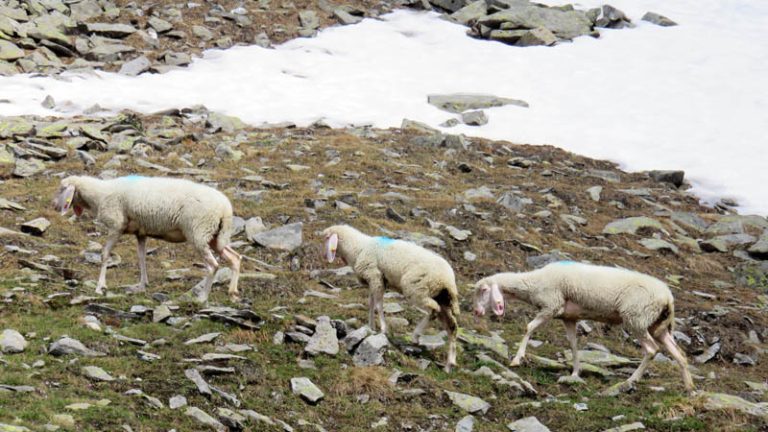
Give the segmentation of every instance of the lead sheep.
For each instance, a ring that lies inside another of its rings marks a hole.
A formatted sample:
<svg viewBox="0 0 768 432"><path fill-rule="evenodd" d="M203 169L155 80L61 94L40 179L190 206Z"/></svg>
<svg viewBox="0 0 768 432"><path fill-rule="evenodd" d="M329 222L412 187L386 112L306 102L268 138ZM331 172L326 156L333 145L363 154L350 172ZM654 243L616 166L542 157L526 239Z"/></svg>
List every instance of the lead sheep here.
<svg viewBox="0 0 768 432"><path fill-rule="evenodd" d="M502 316L505 308L504 295L531 304L539 310L534 319L527 325L526 331L511 366L518 366L525 355L526 347L531 334L541 325L553 318L563 321L573 354L573 376L578 377L580 368L577 343L576 324L579 319L586 319L614 324L623 324L638 340L644 352L644 356L639 366L627 380L608 389L607 395L630 389L641 377L661 344L679 364L686 391L693 391L694 387L685 356L677 345L671 333L674 325L674 302L672 294L666 284L655 278L629 270L564 261L550 264L540 269L524 273L501 273L482 279L475 284L475 315L482 316L489 306L496 315Z"/></svg>
<svg viewBox="0 0 768 432"><path fill-rule="evenodd" d="M233 273L229 287L229 295L236 299L238 295L238 280L241 257L229 245L232 229L233 213L231 203L222 193L210 187L181 179L130 176L107 180L84 176L71 176L62 180L59 191L54 199L54 207L64 216L71 208L78 217L86 210L92 213L96 221L106 226L107 234L101 257L102 264L96 290L101 295L106 287L107 263L111 250L122 234L133 234L137 237L140 280L136 291L144 290L148 282L146 266L146 238L150 237L176 243L190 241L204 260L207 272L202 284L202 291L195 292L196 300L203 302L207 300L218 263L212 253L213 249L229 262Z"/></svg>
<svg viewBox="0 0 768 432"><path fill-rule="evenodd" d="M412 305L426 309L428 314L417 326L412 336L416 342L432 319L439 318L443 323L449 335L448 352L445 370L450 371L451 367L456 365L457 317L459 313L458 293L453 270L447 261L433 252L409 242L381 237L371 237L347 225L336 225L324 230L326 257L329 263L333 262L338 254L352 268L359 279L368 285L370 291L369 300L369 326L374 329L374 316L378 310L379 326L382 333L386 333L386 325L383 312L383 296L386 285L402 293Z"/></svg>

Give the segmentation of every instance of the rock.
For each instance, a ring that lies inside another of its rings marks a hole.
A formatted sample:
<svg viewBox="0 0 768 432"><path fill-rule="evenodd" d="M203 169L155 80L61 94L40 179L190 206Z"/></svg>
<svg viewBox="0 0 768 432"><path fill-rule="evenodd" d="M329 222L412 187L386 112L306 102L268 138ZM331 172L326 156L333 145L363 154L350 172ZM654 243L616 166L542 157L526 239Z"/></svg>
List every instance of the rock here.
<svg viewBox="0 0 768 432"><path fill-rule="evenodd" d="M99 62L110 62L118 60L124 54L135 52L135 48L129 45L106 43L102 42L97 44L85 54L86 59Z"/></svg>
<svg viewBox="0 0 768 432"><path fill-rule="evenodd" d="M237 162L242 158L243 152L235 149L232 145L225 143L221 143L216 146L215 153L221 159L233 161Z"/></svg>
<svg viewBox="0 0 768 432"><path fill-rule="evenodd" d="M617 183L621 182L621 176L617 173L612 171L598 170L589 170L586 174L587 176L592 177L599 178L607 182L612 183Z"/></svg>
<svg viewBox="0 0 768 432"><path fill-rule="evenodd" d="M14 176L22 178L26 178L31 177L45 170L46 168L45 164L41 160L33 158L28 159L17 159L15 165L13 173Z"/></svg>
<svg viewBox="0 0 768 432"><path fill-rule="evenodd" d="M101 15L103 11L97 0L83 0L79 2L70 4L70 16L74 21L83 22Z"/></svg>
<svg viewBox="0 0 768 432"><path fill-rule="evenodd" d="M709 361L715 357L720 350L721 346L721 342L716 342L710 346L701 354L695 357L694 358L694 362L699 364L703 364Z"/></svg>
<svg viewBox="0 0 768 432"><path fill-rule="evenodd" d="M524 47L529 46L549 46L553 45L557 42L557 38L554 33L545 27L540 27L524 32L515 43L516 46Z"/></svg>
<svg viewBox="0 0 768 432"><path fill-rule="evenodd" d="M587 189L588 194L589 193L590 197L593 201L598 202L600 201L601 191L602 193L603 187L601 186L594 186Z"/></svg>
<svg viewBox="0 0 768 432"><path fill-rule="evenodd" d="M74 417L70 415L66 414L56 414L51 417L51 422L56 425L62 427L66 429L74 429L76 423Z"/></svg>
<svg viewBox="0 0 768 432"><path fill-rule="evenodd" d="M666 17L657 13L652 12L648 11L641 19L643 20L657 25L666 27L669 26L676 26L677 23Z"/></svg>
<svg viewBox="0 0 768 432"><path fill-rule="evenodd" d="M353 363L357 366L372 366L379 365L384 363L384 353L389 343L389 342L385 334L380 334L382 333L366 337L359 345L353 357Z"/></svg>
<svg viewBox="0 0 768 432"><path fill-rule="evenodd" d="M471 415L467 415L460 420L457 424L455 428L455 432L472 432L474 427L475 422L475 418Z"/></svg>
<svg viewBox="0 0 768 432"><path fill-rule="evenodd" d="M186 369L184 372L185 376L196 385L199 393L205 396L210 397L212 393L211 389L208 383L206 382L197 369Z"/></svg>
<svg viewBox="0 0 768 432"><path fill-rule="evenodd" d="M616 220L606 225L601 233L606 234L636 234L639 232L645 232L652 230L664 231L663 226L657 220L647 217L642 216L640 217L632 217Z"/></svg>
<svg viewBox="0 0 768 432"><path fill-rule="evenodd" d="M704 399L704 407L709 410L738 411L750 415L764 418L768 418L768 409L765 405L753 403L734 395L719 393L712 393L706 392L702 395Z"/></svg>
<svg viewBox="0 0 768 432"><path fill-rule="evenodd" d="M644 424L640 422L633 422L635 423L626 424L612 428L607 429L602 432L629 432L639 430L644 430L645 428Z"/></svg>
<svg viewBox="0 0 768 432"><path fill-rule="evenodd" d="M342 341L349 352L353 351L362 341L374 332L366 325L348 333Z"/></svg>
<svg viewBox="0 0 768 432"><path fill-rule="evenodd" d="M301 26L306 29L314 30L320 28L320 22L319 18L315 12L311 10L303 10L299 12L299 19Z"/></svg>
<svg viewBox="0 0 768 432"><path fill-rule="evenodd" d="M225 432L229 429L217 420L198 408L194 407L190 407L186 409L185 415L191 417L203 425L212 428L218 432Z"/></svg>
<svg viewBox="0 0 768 432"><path fill-rule="evenodd" d="M543 425L536 417L530 416L532 417L526 417L516 421L507 424L507 428L511 431L516 432L550 432L550 429Z"/></svg>
<svg viewBox="0 0 768 432"><path fill-rule="evenodd" d="M169 399L169 408L174 410L182 407L187 406L187 399L182 395L175 395Z"/></svg>
<svg viewBox="0 0 768 432"><path fill-rule="evenodd" d="M684 177L684 171L679 170L671 171L651 171L648 173L650 178L658 182L667 183L671 184L678 188L683 185Z"/></svg>
<svg viewBox="0 0 768 432"><path fill-rule="evenodd" d="M159 18L155 17L150 17L147 21L150 27L155 30L158 34L165 33L173 29L173 25L169 22Z"/></svg>
<svg viewBox="0 0 768 432"><path fill-rule="evenodd" d="M210 113L206 121L206 126L213 134L220 131L226 133L233 133L244 128L246 123L234 116L229 116L218 113Z"/></svg>
<svg viewBox="0 0 768 432"><path fill-rule="evenodd" d="M208 333L192 339L185 341L183 345L192 345L202 343L209 343L213 341L222 334L219 332L214 332L212 333Z"/></svg>
<svg viewBox="0 0 768 432"><path fill-rule="evenodd" d="M630 21L623 12L609 5L603 5L600 13L594 23L596 28L597 27L619 29L633 26Z"/></svg>
<svg viewBox="0 0 768 432"><path fill-rule="evenodd" d="M453 403L455 405L467 412L471 414L478 413L485 414L491 406L485 401L475 396L449 391L445 391L445 392Z"/></svg>
<svg viewBox="0 0 768 432"><path fill-rule="evenodd" d="M5 329L0 335L0 353L5 354L9 354L20 353L24 351L28 345L28 343L24 337L18 331L11 329Z"/></svg>
<svg viewBox="0 0 768 432"><path fill-rule="evenodd" d="M682 212L673 212L670 216L671 220L687 229L691 229L697 232L704 232L708 228L709 224L703 219L697 215L692 213Z"/></svg>
<svg viewBox="0 0 768 432"><path fill-rule="evenodd" d="M664 251L671 252L676 254L679 253L679 249L673 244L663 240L654 238L649 238L640 240L639 243L648 249L658 251Z"/></svg>
<svg viewBox="0 0 768 432"><path fill-rule="evenodd" d="M214 34L207 28L203 26L197 25L192 26L192 33L199 38L205 41L209 41L214 38Z"/></svg>
<svg viewBox="0 0 768 432"><path fill-rule="evenodd" d="M169 307L165 305L159 305L153 309L153 313L152 318L153 323L161 323L169 318L173 315Z"/></svg>
<svg viewBox="0 0 768 432"><path fill-rule="evenodd" d="M466 0L429 0L429 3L440 8L449 12L455 12L464 7L466 3Z"/></svg>
<svg viewBox="0 0 768 432"><path fill-rule="evenodd" d="M348 25L355 24L362 21L362 17L355 16L341 8L337 8L333 10L333 15L338 19L341 24Z"/></svg>
<svg viewBox="0 0 768 432"><path fill-rule="evenodd" d="M219 407L216 412L219 418L231 431L239 431L244 430L247 419L244 415L233 411L229 409Z"/></svg>
<svg viewBox="0 0 768 432"><path fill-rule="evenodd" d="M735 215L722 216L714 223L707 227L705 233L708 235L742 234L752 230L762 232L768 229L768 220L760 216L753 215L749 216Z"/></svg>
<svg viewBox="0 0 768 432"><path fill-rule="evenodd" d="M498 28L504 24L503 29L534 29L542 27L547 29L559 38L569 40L582 35L588 35L592 33L592 21L581 11L571 10L567 11L554 8L539 7L523 2L514 4L509 8L479 19L478 24L494 29Z"/></svg>
<svg viewBox="0 0 768 432"><path fill-rule="evenodd" d="M253 236L253 241L261 246L273 249L291 252L302 245L302 230L303 224L300 222L290 224L271 230L259 233Z"/></svg>
<svg viewBox="0 0 768 432"><path fill-rule="evenodd" d="M130 76L136 76L140 74L149 70L151 66L151 62L147 57L142 55L130 61L123 64L118 73L125 75Z"/></svg>
<svg viewBox="0 0 768 432"><path fill-rule="evenodd" d="M757 239L749 234L731 234L727 235L723 235L701 241L699 243L700 249L706 252L719 252L724 253L729 251L733 248L750 244L755 243Z"/></svg>
<svg viewBox="0 0 768 432"><path fill-rule="evenodd" d="M88 378L97 381L110 382L115 380L115 378L101 368L94 366L86 366L82 368L82 374Z"/></svg>
<svg viewBox="0 0 768 432"><path fill-rule="evenodd" d="M448 232L451 237L458 241L463 241L468 239L472 234L472 232L468 230L463 230L450 225L446 225L445 228Z"/></svg>
<svg viewBox="0 0 768 432"><path fill-rule="evenodd" d="M0 210L23 211L27 210L26 209L26 208L22 206L17 203L7 200L3 198L0 198Z"/></svg>
<svg viewBox="0 0 768 432"><path fill-rule="evenodd" d="M467 200L484 199L496 199L491 189L486 186L480 186L482 187L469 189L464 192L464 196Z"/></svg>
<svg viewBox="0 0 768 432"><path fill-rule="evenodd" d="M25 427L0 423L0 432L31 432L31 430Z"/></svg>
<svg viewBox="0 0 768 432"><path fill-rule="evenodd" d="M488 123L488 118L483 111L470 111L462 114L461 117L463 123L472 126L480 126L484 125Z"/></svg>
<svg viewBox="0 0 768 432"><path fill-rule="evenodd" d="M431 95L428 96L428 103L442 110L453 113L461 113L470 110L475 110L510 105L514 105L522 107L529 107L526 102L519 100L484 94L471 94L455 93L457 94Z"/></svg>
<svg viewBox="0 0 768 432"><path fill-rule="evenodd" d="M754 244L747 250L749 255L757 259L768 260L768 230L766 230Z"/></svg>
<svg viewBox="0 0 768 432"><path fill-rule="evenodd" d="M292 378L290 382L291 384L291 389L294 395L298 395L309 404L314 405L324 398L324 394L315 384L311 382L309 378L303 377L299 377L297 378Z"/></svg>
<svg viewBox="0 0 768 432"><path fill-rule="evenodd" d="M171 52L167 52L163 58L166 65L173 66L184 66L189 65L192 61L191 57L188 53Z"/></svg>
<svg viewBox="0 0 768 432"><path fill-rule="evenodd" d="M509 349L504 339L485 336L473 332L460 327L458 333L458 338L462 341L469 344L477 345L490 350L505 358L509 358Z"/></svg>
<svg viewBox="0 0 768 432"><path fill-rule="evenodd" d="M593 365L597 365L609 367L617 367L637 364L638 363L625 357L601 351L589 350L579 350L579 358L581 362ZM568 361L571 361L572 357L571 351L566 351L565 356Z"/></svg>
<svg viewBox="0 0 768 432"><path fill-rule="evenodd" d="M21 226L21 232L37 236L42 236L52 223L45 218L41 217L24 223Z"/></svg>
<svg viewBox="0 0 768 432"><path fill-rule="evenodd" d="M89 357L94 357L103 356L106 354L89 349L79 341L68 337L63 337L49 346L48 354L55 356L61 356L73 354Z"/></svg>
<svg viewBox="0 0 768 432"><path fill-rule="evenodd" d="M466 25L487 15L487 4L485 0L479 0L470 3L451 14L450 18L454 21L460 24Z"/></svg>
<svg viewBox="0 0 768 432"><path fill-rule="evenodd" d="M98 34L104 36L118 38L124 38L134 33L138 30L131 25L118 23L114 24L106 23L87 23L83 25L86 32Z"/></svg>
<svg viewBox="0 0 768 432"><path fill-rule="evenodd" d="M311 355L316 355L323 353L333 356L339 353L339 342L337 338L336 329L331 325L330 318L326 316L322 316L318 318L316 329L314 333L305 347L305 352Z"/></svg>
<svg viewBox="0 0 768 432"><path fill-rule="evenodd" d="M0 60L11 61L23 58L25 55L25 51L13 43L2 39L0 39Z"/></svg>

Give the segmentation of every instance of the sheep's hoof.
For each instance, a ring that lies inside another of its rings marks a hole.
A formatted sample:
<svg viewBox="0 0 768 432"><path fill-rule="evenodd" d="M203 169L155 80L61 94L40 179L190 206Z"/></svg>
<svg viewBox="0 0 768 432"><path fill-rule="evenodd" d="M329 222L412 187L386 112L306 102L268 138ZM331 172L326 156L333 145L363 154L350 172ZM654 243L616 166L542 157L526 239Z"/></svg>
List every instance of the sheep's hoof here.
<svg viewBox="0 0 768 432"><path fill-rule="evenodd" d="M105 294L105 291L106 287L97 287L95 291L96 295L97 295L101 296Z"/></svg>
<svg viewBox="0 0 768 432"><path fill-rule="evenodd" d="M512 360L510 364L510 367L519 367L521 364L522 363L521 359L516 358Z"/></svg>
<svg viewBox="0 0 768 432"><path fill-rule="evenodd" d="M608 397L614 397L619 395L623 393L629 393L635 390L635 387L634 383L625 381L614 385L601 392L601 396Z"/></svg>
<svg viewBox="0 0 768 432"><path fill-rule="evenodd" d="M235 303L239 303L241 300L241 298L239 294L231 294L229 295L231 302Z"/></svg>

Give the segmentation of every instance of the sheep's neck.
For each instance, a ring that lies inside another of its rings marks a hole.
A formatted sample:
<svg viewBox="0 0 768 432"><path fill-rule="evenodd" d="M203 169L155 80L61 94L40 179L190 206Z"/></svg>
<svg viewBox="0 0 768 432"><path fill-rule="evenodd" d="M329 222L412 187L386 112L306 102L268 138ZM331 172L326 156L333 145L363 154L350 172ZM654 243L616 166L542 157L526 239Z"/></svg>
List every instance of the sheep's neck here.
<svg viewBox="0 0 768 432"><path fill-rule="evenodd" d="M84 178L81 181L80 187L77 188L77 193L85 208L95 212L98 208L98 204L102 201L103 197L109 193L109 189L105 181L97 179Z"/></svg>

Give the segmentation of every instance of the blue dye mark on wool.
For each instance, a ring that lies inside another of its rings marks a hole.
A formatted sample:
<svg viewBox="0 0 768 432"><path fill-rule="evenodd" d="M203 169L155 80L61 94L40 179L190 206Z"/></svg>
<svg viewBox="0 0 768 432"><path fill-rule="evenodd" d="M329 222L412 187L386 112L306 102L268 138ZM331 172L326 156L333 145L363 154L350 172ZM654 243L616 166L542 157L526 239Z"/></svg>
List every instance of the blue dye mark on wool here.
<svg viewBox="0 0 768 432"><path fill-rule="evenodd" d="M388 246L395 242L395 240L387 237L375 237L375 239L378 245L384 247Z"/></svg>
<svg viewBox="0 0 768 432"><path fill-rule="evenodd" d="M561 265L570 265L577 264L577 262L573 261L559 261L554 264Z"/></svg>
<svg viewBox="0 0 768 432"><path fill-rule="evenodd" d="M144 176L136 175L127 175L129 176L125 176L121 177L122 180L131 181L131 182L140 180L145 178Z"/></svg>

